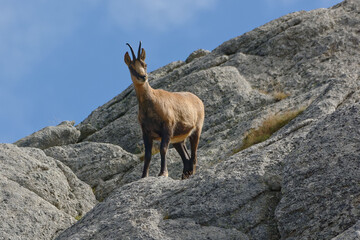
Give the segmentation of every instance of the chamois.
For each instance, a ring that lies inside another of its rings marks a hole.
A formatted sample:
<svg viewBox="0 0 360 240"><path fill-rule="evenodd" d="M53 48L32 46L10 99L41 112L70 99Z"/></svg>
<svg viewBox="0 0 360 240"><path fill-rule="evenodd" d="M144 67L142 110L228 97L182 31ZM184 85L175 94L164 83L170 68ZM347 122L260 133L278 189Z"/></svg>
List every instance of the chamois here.
<svg viewBox="0 0 360 240"><path fill-rule="evenodd" d="M138 52L137 58L131 46L127 43L131 51L133 59L131 59L127 51L124 57L124 60L129 69L131 77L136 93L139 105L138 118L142 131L145 150L145 157L142 178L147 177L149 173L149 166L151 161L153 141L160 141L161 167L159 175L167 177L168 173L166 159L166 153L171 142L181 157L183 164L183 168L182 179L185 179L196 172L197 154L197 150L202 129L205 114L204 111L204 106L201 100L195 95L189 92L170 92L160 89L154 89L149 85L147 71L147 65L145 62L146 52L141 46L140 40ZM184 143L189 136L191 148L191 157L189 154Z"/></svg>

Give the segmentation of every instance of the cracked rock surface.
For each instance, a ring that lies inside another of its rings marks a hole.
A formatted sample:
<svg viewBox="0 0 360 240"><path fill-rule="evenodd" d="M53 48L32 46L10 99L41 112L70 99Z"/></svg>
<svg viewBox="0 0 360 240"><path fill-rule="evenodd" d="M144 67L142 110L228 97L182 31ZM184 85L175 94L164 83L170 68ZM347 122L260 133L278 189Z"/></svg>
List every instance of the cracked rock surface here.
<svg viewBox="0 0 360 240"><path fill-rule="evenodd" d="M73 126L76 123L73 121L65 121L56 126L51 126L43 128L43 129L17 141L14 144L20 147L33 147L37 148L44 149L55 146L65 145L75 143L77 142L80 136L80 131Z"/></svg>
<svg viewBox="0 0 360 240"><path fill-rule="evenodd" d="M196 51L185 61L173 62L148 74L151 87L174 91L191 91L203 99L206 115L199 147L197 173L189 179L181 181L182 161L174 149L169 149L167 156L169 177L156 177L160 167L160 154L153 155L149 178L140 179L143 163L139 157L143 151L140 128L137 122L137 100L132 86L94 111L77 127L67 126L76 132L76 141L59 141L50 146L42 147L32 140L34 146L45 150L0 144L0 211L9 221L0 222L0 232L32 239L244 239L337 239L359 239L360 203L360 35L360 1L347 0L331 8L292 13L270 22L245 34L225 42L211 52L203 50ZM272 117L301 110L300 114L265 140L242 151L243 140L246 133L263 125L264 121ZM75 223L75 219L80 213L85 215ZM94 207L95 201L94 194L100 202Z"/></svg>
<svg viewBox="0 0 360 240"><path fill-rule="evenodd" d="M74 173L66 166L60 162L45 155L42 150L34 148L20 148L11 144L0 144L0 204L0 213L2 217L2 221L0 221L0 236L6 239L16 239L23 238L27 236L33 239L49 239L75 222L75 218L83 216L88 211L95 205L96 201L90 187L78 179Z"/></svg>
<svg viewBox="0 0 360 240"><path fill-rule="evenodd" d="M49 148L44 151L46 155L54 158L62 162L69 167L76 175L80 179L92 187L98 200L102 200L108 196L111 192L119 186L138 179L138 175L134 178L128 177L131 170L136 166L143 163L136 156L125 151L120 147L115 145L102 143L82 142L84 143L73 144L65 146L60 146Z"/></svg>

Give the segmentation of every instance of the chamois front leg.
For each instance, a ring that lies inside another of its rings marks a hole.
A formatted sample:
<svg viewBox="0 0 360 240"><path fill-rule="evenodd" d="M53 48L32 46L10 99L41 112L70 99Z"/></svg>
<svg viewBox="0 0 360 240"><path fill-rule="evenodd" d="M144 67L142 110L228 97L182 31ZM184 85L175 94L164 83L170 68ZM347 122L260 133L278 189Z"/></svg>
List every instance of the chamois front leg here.
<svg viewBox="0 0 360 240"><path fill-rule="evenodd" d="M163 131L161 138L160 150L161 160L161 168L160 172L158 176L163 176L167 177L168 175L167 165L166 160L166 155L170 142L171 137L172 135L171 130L167 129Z"/></svg>
<svg viewBox="0 0 360 240"><path fill-rule="evenodd" d="M152 149L153 141L150 136L151 135L145 134L143 134L143 139L145 148L144 165L143 171L142 178L147 177L148 177L149 173L149 167L152 155Z"/></svg>

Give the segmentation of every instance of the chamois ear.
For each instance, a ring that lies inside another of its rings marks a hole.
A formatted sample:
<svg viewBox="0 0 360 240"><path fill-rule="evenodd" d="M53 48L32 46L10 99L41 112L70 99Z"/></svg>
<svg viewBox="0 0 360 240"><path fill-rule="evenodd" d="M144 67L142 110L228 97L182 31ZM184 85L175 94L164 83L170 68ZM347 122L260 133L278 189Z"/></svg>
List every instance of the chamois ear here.
<svg viewBox="0 0 360 240"><path fill-rule="evenodd" d="M144 61L146 57L146 53L144 48L142 48L141 51L140 59L143 61Z"/></svg>
<svg viewBox="0 0 360 240"><path fill-rule="evenodd" d="M129 66L131 62L131 59L128 52L126 52L126 54L124 56L124 60L127 66Z"/></svg>

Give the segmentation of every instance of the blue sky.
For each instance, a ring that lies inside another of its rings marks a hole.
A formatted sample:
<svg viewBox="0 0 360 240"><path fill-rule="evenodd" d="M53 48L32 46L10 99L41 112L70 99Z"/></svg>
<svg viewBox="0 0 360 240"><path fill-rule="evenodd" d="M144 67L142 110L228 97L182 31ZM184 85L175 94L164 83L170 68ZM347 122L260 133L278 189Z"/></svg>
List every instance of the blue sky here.
<svg viewBox="0 0 360 240"><path fill-rule="evenodd" d="M212 50L225 41L240 35L281 16L296 11L328 7L340 2L340 0L255 0L249 1L231 0L58 0L0 0L0 143L11 143L44 127L57 124L65 120L75 120L77 125L94 110L114 97L131 84L129 72L123 61L123 57L128 48L124 43L128 42L136 48L141 39L147 55L148 70L152 71L173 61L185 60L190 53L200 48Z"/></svg>

